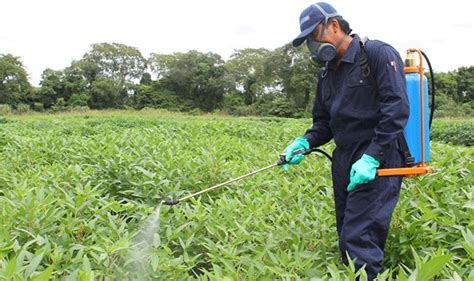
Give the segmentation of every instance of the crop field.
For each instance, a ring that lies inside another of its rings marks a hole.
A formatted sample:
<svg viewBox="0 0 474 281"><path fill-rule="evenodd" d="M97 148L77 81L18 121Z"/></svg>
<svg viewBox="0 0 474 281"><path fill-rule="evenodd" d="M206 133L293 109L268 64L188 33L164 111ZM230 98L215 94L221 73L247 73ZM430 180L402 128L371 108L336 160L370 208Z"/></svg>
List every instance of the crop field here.
<svg viewBox="0 0 474 281"><path fill-rule="evenodd" d="M319 155L310 155L298 166L290 166L288 173L277 167L173 206L160 205L163 199L182 197L277 162L279 153L295 137L301 135L310 124L309 119L257 118L241 118L213 115L192 116L158 111L125 112L90 112L74 114L9 116L0 117L0 280L273 280L355 280L358 275L364 280L364 273L353 271L353 264L343 265L337 244L332 185L329 160ZM435 120L431 153L432 163L436 170L433 174L404 180L400 200L394 213L385 251L385 271L379 280L474 280L474 148L472 144L474 122L444 121ZM441 132L461 126L460 135ZM322 148L330 153L335 145L329 143Z"/></svg>

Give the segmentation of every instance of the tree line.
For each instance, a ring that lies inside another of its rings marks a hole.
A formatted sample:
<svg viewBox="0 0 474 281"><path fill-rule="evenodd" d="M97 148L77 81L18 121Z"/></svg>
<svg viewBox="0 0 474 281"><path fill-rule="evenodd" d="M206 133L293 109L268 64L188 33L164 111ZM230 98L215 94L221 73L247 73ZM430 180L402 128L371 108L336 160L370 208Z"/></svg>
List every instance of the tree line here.
<svg viewBox="0 0 474 281"><path fill-rule="evenodd" d="M91 45L91 49L78 60L73 60L69 66L61 70L45 69L38 87L33 87L28 81L28 75L23 66L21 59L11 54L0 54L0 109L22 112L30 110L39 111L60 111L72 109L88 109L161 108L174 111L197 112L221 112L237 115L268 115L286 117L306 117L310 115L319 69L309 62L306 48L293 48L289 43L272 51L263 48L257 49L249 48L235 51L226 62L219 55L211 52L204 53L193 50L186 53L160 54L153 53L146 59L137 48L117 43L102 43ZM474 115L474 65L445 73L435 71L437 116L455 115Z"/></svg>

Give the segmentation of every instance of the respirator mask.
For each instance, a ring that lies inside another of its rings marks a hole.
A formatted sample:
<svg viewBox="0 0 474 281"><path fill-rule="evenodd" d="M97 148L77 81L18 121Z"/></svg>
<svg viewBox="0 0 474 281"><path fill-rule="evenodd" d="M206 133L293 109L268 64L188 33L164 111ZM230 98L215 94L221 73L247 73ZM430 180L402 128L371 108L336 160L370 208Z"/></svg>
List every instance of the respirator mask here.
<svg viewBox="0 0 474 281"><path fill-rule="evenodd" d="M311 63L316 64L323 64L327 62L332 61L336 56L336 51L342 44L348 36L347 34L341 39L337 46L334 46L333 44L320 41L323 37L329 25L325 24L322 32L320 36L318 41L312 40L314 39L309 38L305 41L310 52L310 59Z"/></svg>

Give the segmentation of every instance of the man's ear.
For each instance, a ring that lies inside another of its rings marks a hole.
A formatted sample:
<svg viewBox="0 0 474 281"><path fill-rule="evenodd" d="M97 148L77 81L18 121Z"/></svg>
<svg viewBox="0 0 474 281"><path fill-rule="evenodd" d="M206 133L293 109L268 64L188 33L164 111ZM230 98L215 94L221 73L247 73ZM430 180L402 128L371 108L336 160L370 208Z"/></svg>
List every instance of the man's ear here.
<svg viewBox="0 0 474 281"><path fill-rule="evenodd" d="M339 23L336 19L332 19L330 23L331 31L332 29L333 33L337 33L337 30L340 29Z"/></svg>

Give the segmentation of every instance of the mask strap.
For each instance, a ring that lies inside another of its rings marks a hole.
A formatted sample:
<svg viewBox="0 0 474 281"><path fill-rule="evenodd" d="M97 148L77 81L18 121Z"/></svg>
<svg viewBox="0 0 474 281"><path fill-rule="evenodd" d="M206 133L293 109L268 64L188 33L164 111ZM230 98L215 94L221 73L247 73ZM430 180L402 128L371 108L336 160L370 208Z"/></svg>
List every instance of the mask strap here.
<svg viewBox="0 0 474 281"><path fill-rule="evenodd" d="M324 35L326 31L328 19L333 17L340 16L339 13L335 12L336 13L327 13L320 5L316 3L312 5L314 6L323 14L325 18L323 27L323 31L321 34L319 39L321 39Z"/></svg>
<svg viewBox="0 0 474 281"><path fill-rule="evenodd" d="M347 39L349 35L347 34L345 34L345 35L340 41L336 47L336 49L337 51L346 39Z"/></svg>
<svg viewBox="0 0 474 281"><path fill-rule="evenodd" d="M325 35L327 28L328 27L326 23L324 23L323 28L323 30L320 35L318 39L318 42L320 42L324 35Z"/></svg>
<svg viewBox="0 0 474 281"><path fill-rule="evenodd" d="M314 4L315 7L318 8L321 13L325 16L325 20L324 25L326 26L328 19L332 17L338 16L340 15L336 12L337 13L328 13L318 4Z"/></svg>

